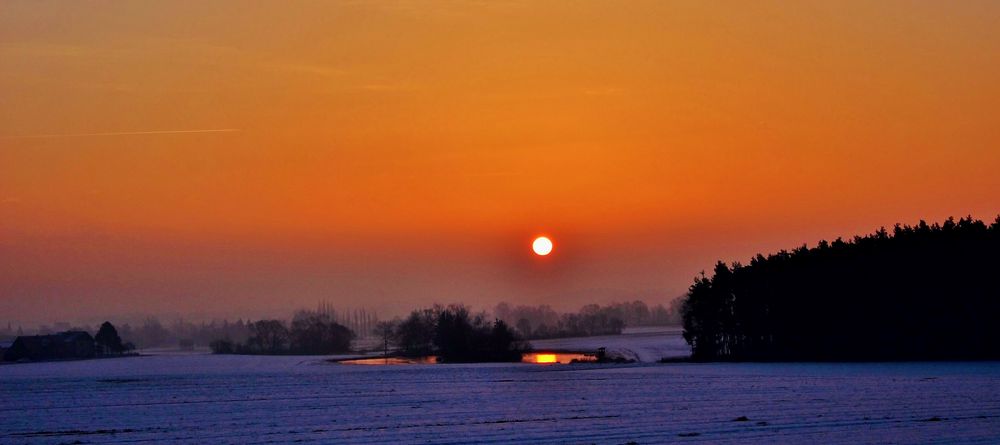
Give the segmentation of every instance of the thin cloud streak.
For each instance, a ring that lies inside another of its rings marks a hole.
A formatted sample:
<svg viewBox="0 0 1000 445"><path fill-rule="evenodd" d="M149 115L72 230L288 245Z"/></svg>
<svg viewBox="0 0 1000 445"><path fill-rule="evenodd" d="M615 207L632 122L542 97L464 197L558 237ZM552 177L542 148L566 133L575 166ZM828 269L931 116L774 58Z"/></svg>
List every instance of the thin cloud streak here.
<svg viewBox="0 0 1000 445"><path fill-rule="evenodd" d="M62 134L44 134L11 136L2 136L0 139L27 139L50 138L85 137L114 136L143 135L176 134L209 133L221 133L238 132L242 130L238 129L193 129L191 130L159 130L143 131L121 132L80 133Z"/></svg>

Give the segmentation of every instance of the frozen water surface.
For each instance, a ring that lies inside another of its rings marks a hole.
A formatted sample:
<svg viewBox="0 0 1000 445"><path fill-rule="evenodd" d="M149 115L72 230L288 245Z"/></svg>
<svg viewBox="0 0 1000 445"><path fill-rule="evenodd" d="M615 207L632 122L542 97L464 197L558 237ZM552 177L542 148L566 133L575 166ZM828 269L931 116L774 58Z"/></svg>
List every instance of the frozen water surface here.
<svg viewBox="0 0 1000 445"><path fill-rule="evenodd" d="M334 364L317 357L164 355L129 358L0 366L0 443L266 443L539 443L750 443L1000 443L1000 363L780 364L712 364L556 365L511 364L358 366Z"/></svg>

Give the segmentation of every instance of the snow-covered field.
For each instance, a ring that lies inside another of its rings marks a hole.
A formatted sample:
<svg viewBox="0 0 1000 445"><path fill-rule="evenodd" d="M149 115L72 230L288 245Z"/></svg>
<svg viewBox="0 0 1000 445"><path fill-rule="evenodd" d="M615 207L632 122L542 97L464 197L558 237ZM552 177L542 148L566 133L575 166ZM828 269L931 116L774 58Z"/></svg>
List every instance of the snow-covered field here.
<svg viewBox="0 0 1000 445"><path fill-rule="evenodd" d="M266 443L310 442L315 443L663 443L924 443L929 442L1000 443L1000 363L784 364L715 364L551 365L513 364L357 366L328 363L323 358L190 355L161 355L129 358L0 366L0 443ZM620 345L642 351L638 345Z"/></svg>
<svg viewBox="0 0 1000 445"><path fill-rule="evenodd" d="M531 340L532 346L538 351L551 350L594 351L600 347L605 347L609 355L620 356L643 362L655 362L663 358L686 357L690 355L690 349L681 336L681 328L676 327L627 328L622 335L596 336L592 337Z"/></svg>

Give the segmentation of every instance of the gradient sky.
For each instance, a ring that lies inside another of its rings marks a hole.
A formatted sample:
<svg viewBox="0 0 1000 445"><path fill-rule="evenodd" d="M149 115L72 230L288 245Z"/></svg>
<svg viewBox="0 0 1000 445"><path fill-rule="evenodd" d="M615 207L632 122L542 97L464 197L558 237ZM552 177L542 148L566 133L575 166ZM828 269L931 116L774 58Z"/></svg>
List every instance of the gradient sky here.
<svg viewBox="0 0 1000 445"><path fill-rule="evenodd" d="M991 1L939 2L519 2L254 2L240 1L94 2L5 1L0 16L0 322L30 323L170 312L191 317L281 316L319 301L396 313L436 301L463 301L485 309L500 300L570 309L585 303L637 298L663 303L684 292L694 276L720 259L730 261L902 222L968 215L992 219L1000 208L1000 3ZM543 260L530 255L531 237L544 233L555 239L556 252Z"/></svg>

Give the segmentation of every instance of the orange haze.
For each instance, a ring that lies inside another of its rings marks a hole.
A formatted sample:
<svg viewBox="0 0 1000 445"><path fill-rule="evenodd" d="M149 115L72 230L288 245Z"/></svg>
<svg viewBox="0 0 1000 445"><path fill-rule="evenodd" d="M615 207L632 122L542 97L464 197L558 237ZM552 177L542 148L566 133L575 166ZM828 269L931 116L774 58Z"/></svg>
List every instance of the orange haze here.
<svg viewBox="0 0 1000 445"><path fill-rule="evenodd" d="M718 259L745 260L753 254L871 230L883 224L968 215L993 219L1000 207L1000 2L832 2L360 2L26 2L4 2L0 13L0 321L29 322L167 312L197 316L280 316L321 300L395 313L435 301L462 301L485 308L500 300L574 308L584 303L636 298L663 303L684 292L692 277ZM538 234L550 235L558 247L548 258L531 255L530 242Z"/></svg>

